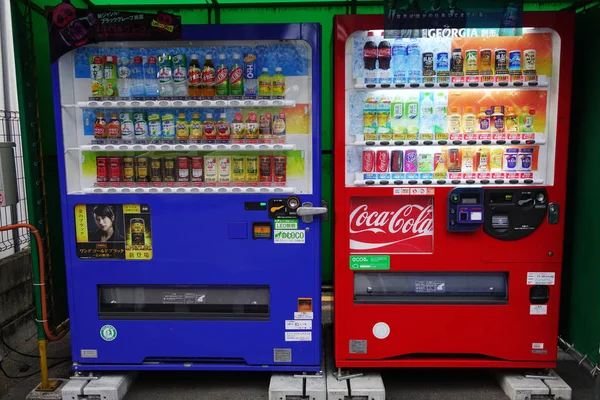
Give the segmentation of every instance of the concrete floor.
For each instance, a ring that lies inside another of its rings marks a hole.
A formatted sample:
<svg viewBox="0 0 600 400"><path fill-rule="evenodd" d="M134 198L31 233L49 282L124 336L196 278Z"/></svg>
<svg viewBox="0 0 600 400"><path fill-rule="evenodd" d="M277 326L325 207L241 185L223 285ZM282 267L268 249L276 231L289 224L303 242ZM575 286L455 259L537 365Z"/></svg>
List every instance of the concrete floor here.
<svg viewBox="0 0 600 400"><path fill-rule="evenodd" d="M125 400L197 400L198 398L214 400L268 399L270 373L170 372L147 372L140 375L127 395ZM450 369L436 370L429 369L403 370L383 370L382 374L386 389L387 400L507 400L505 395L490 376L489 371L472 369L464 370ZM573 400L595 400L593 396L593 380L569 357L563 354L556 372L573 388ZM24 379L8 379L0 373L0 400L22 400L39 382L39 375ZM4 358L2 365L9 374L16 375L30 373L37 371L36 359L23 357L13 353ZM49 355L55 357L70 355L70 344L68 336L61 341L49 344ZM71 373L69 363L64 363L50 370L51 377L60 378L68 378ZM34 337L18 349L29 354L36 354L36 342ZM31 366L28 372L20 372L19 368L27 365ZM51 365L60 360L50 360Z"/></svg>

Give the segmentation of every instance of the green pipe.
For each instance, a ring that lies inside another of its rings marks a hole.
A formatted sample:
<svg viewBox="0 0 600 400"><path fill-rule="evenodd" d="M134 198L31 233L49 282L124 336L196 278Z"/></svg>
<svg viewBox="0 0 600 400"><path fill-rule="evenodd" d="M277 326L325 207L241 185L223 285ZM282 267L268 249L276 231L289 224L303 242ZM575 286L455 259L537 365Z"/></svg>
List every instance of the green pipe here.
<svg viewBox="0 0 600 400"><path fill-rule="evenodd" d="M26 6L22 4L13 2L11 10L13 26L24 26L28 29L14 29L14 50L17 78L17 83L19 107L25 182L29 223L38 229L43 238L44 229L40 212L40 205L38 201L42 198L40 171L38 166L41 162L36 144L38 140L37 96L35 87L35 65L31 46L33 42L28 42L28 36L33 38L30 30L32 26L30 13L27 22L24 18ZM44 283L39 270L39 249L34 245L30 245L31 251L31 259L33 274L34 294L37 328L37 340L45 340L46 336L44 332L42 321L41 292L39 285Z"/></svg>

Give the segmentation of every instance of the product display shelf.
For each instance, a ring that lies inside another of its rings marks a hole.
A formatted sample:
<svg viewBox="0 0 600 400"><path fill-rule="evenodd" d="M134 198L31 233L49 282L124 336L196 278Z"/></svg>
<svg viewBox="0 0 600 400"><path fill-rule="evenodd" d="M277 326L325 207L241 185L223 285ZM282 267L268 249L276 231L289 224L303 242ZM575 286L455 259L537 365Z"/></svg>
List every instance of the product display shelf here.
<svg viewBox="0 0 600 400"><path fill-rule="evenodd" d="M107 152L140 151L163 151L167 152L172 151L283 151L296 149L296 144L205 144L201 143L197 144L154 144L97 144L83 145L78 148L71 148L66 151L103 151Z"/></svg>
<svg viewBox="0 0 600 400"><path fill-rule="evenodd" d="M89 108L116 108L120 109L125 108L184 108L188 107L201 108L249 108L272 107L283 107L287 108L296 106L296 100L272 99L262 99L250 100L246 99L230 100L224 100L214 99L210 100L204 99L196 99L166 100L159 99L147 100L120 100L94 100L78 102L75 104L63 104L63 108L78 108L82 109Z"/></svg>
<svg viewBox="0 0 600 400"><path fill-rule="evenodd" d="M350 90L368 91L373 90L406 90L441 89L450 89L454 90L461 89L469 90L478 89L532 89L548 88L549 84L549 80L545 77L540 77L537 81L525 82L460 82L438 83L422 83L402 84L402 86L397 86L394 84L387 86L382 86L381 84L369 85L369 87L363 82L359 82L355 83L354 87L346 90Z"/></svg>
<svg viewBox="0 0 600 400"><path fill-rule="evenodd" d="M237 194L260 193L295 193L295 188L286 186L274 186L266 187L254 186L250 187L246 186L236 187L237 186L229 187L192 187L164 186L156 187L152 186L144 187L114 187L108 186L106 187L92 187L83 189L83 193L88 194L178 194L210 194L218 193Z"/></svg>
<svg viewBox="0 0 600 400"><path fill-rule="evenodd" d="M537 185L545 183L543 179L458 179L405 179L399 180L383 179L363 180L356 180L353 182L355 186L380 187L422 185L443 186L470 185L530 185L535 184Z"/></svg>
<svg viewBox="0 0 600 400"><path fill-rule="evenodd" d="M535 133L534 138L528 139L509 139L509 138L498 140L479 140L481 139L473 140L462 139L460 140L452 140L448 139L444 140L361 140L346 144L347 146L362 147L383 147L406 146L463 146L486 145L500 145L504 146L517 145L543 145L547 143L546 135L542 133Z"/></svg>

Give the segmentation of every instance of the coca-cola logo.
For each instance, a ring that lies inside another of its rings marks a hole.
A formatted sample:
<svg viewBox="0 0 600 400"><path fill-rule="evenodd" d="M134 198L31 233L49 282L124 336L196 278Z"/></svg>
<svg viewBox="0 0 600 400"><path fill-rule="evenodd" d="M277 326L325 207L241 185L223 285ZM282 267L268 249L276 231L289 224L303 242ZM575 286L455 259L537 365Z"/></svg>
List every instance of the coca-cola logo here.
<svg viewBox="0 0 600 400"><path fill-rule="evenodd" d="M236 83L240 81L242 77L242 68L240 67L234 67L231 72L230 83L232 84Z"/></svg>
<svg viewBox="0 0 600 400"><path fill-rule="evenodd" d="M365 48L363 52L363 56L367 58L377 58L377 52L378 52L377 48Z"/></svg>
<svg viewBox="0 0 600 400"><path fill-rule="evenodd" d="M349 222L350 240L350 249L376 253L424 253L433 251L433 198L426 196L398 196L394 197L376 197L352 198L351 202Z"/></svg>
<svg viewBox="0 0 600 400"><path fill-rule="evenodd" d="M377 56L380 58L390 58L392 52L391 47L382 47L384 48L379 48L377 52Z"/></svg>
<svg viewBox="0 0 600 400"><path fill-rule="evenodd" d="M216 84L221 84L227 80L228 74L227 68L219 68L217 72L216 79Z"/></svg>

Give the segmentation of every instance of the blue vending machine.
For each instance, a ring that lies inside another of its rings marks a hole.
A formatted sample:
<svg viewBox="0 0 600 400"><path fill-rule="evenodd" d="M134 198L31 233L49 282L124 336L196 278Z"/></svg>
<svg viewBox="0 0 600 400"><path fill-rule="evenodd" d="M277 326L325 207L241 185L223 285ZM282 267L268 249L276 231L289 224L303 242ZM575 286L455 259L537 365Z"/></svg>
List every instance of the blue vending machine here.
<svg viewBox="0 0 600 400"><path fill-rule="evenodd" d="M267 24L263 25L182 25L181 40L169 42L133 41L90 44L65 53L52 66L59 155L61 201L67 270L73 365L74 370L247 370L318 371L321 367L321 219L327 208L322 207L320 173L321 27L317 24Z"/></svg>

